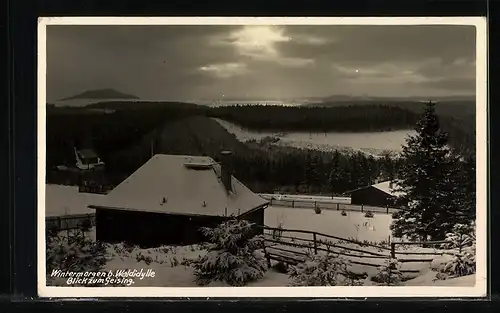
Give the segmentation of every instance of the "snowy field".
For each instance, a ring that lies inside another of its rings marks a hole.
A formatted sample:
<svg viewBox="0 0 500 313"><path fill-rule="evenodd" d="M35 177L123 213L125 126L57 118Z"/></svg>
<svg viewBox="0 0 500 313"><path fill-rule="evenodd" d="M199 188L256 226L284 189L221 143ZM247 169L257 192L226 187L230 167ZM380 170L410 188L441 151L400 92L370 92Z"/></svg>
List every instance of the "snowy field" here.
<svg viewBox="0 0 500 313"><path fill-rule="evenodd" d="M95 211L88 208L87 206L91 204L99 204L104 195L87 193L80 193L78 186L69 186L46 184L45 187L46 191L45 196L45 216L61 216L96 213Z"/></svg>
<svg viewBox="0 0 500 313"><path fill-rule="evenodd" d="M399 152L406 138L410 134L414 134L414 130L404 130L384 132L360 133L329 132L325 133L290 132L284 133L264 132L250 131L230 122L215 118L227 131L234 134L240 141L244 142L250 140L260 140L266 137L271 136L279 138L278 144L301 148L307 148L328 151L338 150L345 151L354 150L363 152L367 154L376 156L385 151Z"/></svg>
<svg viewBox="0 0 500 313"><path fill-rule="evenodd" d="M341 211L331 210L323 210L320 214L316 214L313 209L294 208L271 206L265 210L265 225L271 227L277 227L280 225L285 229L294 229L314 231L324 234L363 241L379 242L388 240L391 233L389 228L392 221L391 215L375 213L373 218L366 218L362 212L347 212L346 216L341 216ZM311 237L310 234L305 236Z"/></svg>

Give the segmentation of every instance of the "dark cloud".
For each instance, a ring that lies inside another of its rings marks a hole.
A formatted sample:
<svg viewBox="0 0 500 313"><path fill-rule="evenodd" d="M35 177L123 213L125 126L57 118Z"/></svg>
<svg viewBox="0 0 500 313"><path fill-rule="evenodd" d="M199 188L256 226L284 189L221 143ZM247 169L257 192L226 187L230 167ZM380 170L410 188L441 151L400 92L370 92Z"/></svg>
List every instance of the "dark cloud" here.
<svg viewBox="0 0 500 313"><path fill-rule="evenodd" d="M275 27L210 26L47 26L47 98L51 101L89 89L112 88L148 99L183 99L212 98L221 96L292 97L320 96L341 93L384 95L421 95L473 93L475 79L475 28L471 26L297 26Z"/></svg>
<svg viewBox="0 0 500 313"><path fill-rule="evenodd" d="M442 89L452 91L462 91L466 93L473 94L475 89L476 84L476 80L473 78L451 78L447 79L442 79L435 81L422 83L426 87L436 89Z"/></svg>
<svg viewBox="0 0 500 313"><path fill-rule="evenodd" d="M281 44L283 53L295 56L306 55L320 55L336 62L343 62L361 64L376 62L410 62L439 57L446 63L461 58L475 60L475 26L449 26L427 25L403 26L387 25L359 26L339 26L335 25L321 27L307 26L291 26L286 29L286 33L291 37L298 36L316 36L330 41L324 45L312 45L305 43L300 44L293 41Z"/></svg>

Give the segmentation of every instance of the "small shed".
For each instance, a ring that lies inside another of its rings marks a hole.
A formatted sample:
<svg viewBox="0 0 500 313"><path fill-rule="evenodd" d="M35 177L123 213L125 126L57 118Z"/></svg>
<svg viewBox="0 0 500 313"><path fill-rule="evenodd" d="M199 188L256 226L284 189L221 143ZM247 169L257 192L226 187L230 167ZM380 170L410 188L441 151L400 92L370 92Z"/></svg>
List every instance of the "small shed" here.
<svg viewBox="0 0 500 313"><path fill-rule="evenodd" d="M362 205L378 207L387 207L393 205L393 201L399 194L393 190L391 181L385 181L373 185L360 188L344 193L350 195L351 199L351 204L358 205Z"/></svg>
<svg viewBox="0 0 500 313"><path fill-rule="evenodd" d="M92 149L83 149L77 150L75 147L76 166L81 170L88 170L98 168L103 168L104 164L104 163Z"/></svg>
<svg viewBox="0 0 500 313"><path fill-rule="evenodd" d="M228 160L230 153L225 153L220 164L209 157L199 156L167 155L157 154L103 198L104 202L88 206L96 210L96 238L100 241L113 243L122 242L150 247L171 244L185 245L198 243L205 240L200 230L201 227L214 227L232 216L248 220L259 225L264 225L264 210L268 205L268 201L255 194L231 175L231 171ZM263 229L259 228L255 230L261 233Z"/></svg>

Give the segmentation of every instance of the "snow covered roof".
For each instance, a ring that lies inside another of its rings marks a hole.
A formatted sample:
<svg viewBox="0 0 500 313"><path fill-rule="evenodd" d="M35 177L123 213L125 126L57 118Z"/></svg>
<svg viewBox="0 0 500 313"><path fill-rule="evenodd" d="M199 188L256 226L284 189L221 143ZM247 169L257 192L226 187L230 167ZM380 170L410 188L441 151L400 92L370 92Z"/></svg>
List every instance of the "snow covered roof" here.
<svg viewBox="0 0 500 313"><path fill-rule="evenodd" d="M84 214L91 214L95 212L87 207L89 206L87 205L99 203L105 196L101 194L83 193L79 192L79 186L69 186L50 184L45 184L45 213L46 217L55 216L62 216Z"/></svg>
<svg viewBox="0 0 500 313"><path fill-rule="evenodd" d="M391 187L391 182L389 181L385 181L373 185L371 186L382 191L392 196L397 197L401 195L403 193L399 192L395 192Z"/></svg>
<svg viewBox="0 0 500 313"><path fill-rule="evenodd" d="M211 157L157 154L119 185L106 195L104 199L91 208L104 207L110 209L116 209L188 215L223 216L233 214L237 216L268 203L268 201L255 194L235 178L232 176L232 191L228 192L222 183L220 173L221 167Z"/></svg>
<svg viewBox="0 0 500 313"><path fill-rule="evenodd" d="M82 149L77 152L82 156L80 157L87 158L97 158L97 154L91 149Z"/></svg>
<svg viewBox="0 0 500 313"><path fill-rule="evenodd" d="M402 195L402 193L393 191L391 187L391 182L389 181L385 181L369 186L363 187L348 191L344 192L343 195L350 195L354 192L358 191L359 190L363 190L367 188L371 188L372 187L384 192L392 196L397 197L401 195Z"/></svg>

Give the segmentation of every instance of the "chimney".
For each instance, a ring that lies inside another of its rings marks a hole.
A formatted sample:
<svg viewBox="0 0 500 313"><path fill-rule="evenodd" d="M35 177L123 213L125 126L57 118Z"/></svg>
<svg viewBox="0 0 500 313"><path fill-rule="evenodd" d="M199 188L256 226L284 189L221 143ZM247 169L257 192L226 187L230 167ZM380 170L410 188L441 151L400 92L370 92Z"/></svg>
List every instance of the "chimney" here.
<svg viewBox="0 0 500 313"><path fill-rule="evenodd" d="M231 151L221 151L221 179L227 191L232 191L231 180L232 173L231 171L230 164L230 160L232 153Z"/></svg>

